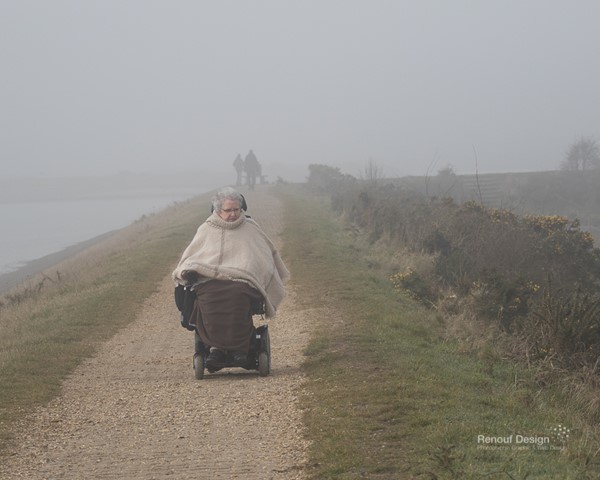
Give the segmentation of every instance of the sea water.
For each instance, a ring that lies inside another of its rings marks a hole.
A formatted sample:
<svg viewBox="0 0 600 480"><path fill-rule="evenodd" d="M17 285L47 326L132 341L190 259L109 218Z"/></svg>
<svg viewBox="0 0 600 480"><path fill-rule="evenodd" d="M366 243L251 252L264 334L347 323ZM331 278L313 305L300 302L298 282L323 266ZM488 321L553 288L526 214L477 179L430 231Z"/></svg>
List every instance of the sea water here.
<svg viewBox="0 0 600 480"><path fill-rule="evenodd" d="M145 195L130 197L79 199L75 201L40 201L9 203L0 203L0 274L15 271L28 262L59 251L102 234L125 227L144 215L156 212L177 201L181 201L192 197L198 193L189 191L165 195Z"/></svg>

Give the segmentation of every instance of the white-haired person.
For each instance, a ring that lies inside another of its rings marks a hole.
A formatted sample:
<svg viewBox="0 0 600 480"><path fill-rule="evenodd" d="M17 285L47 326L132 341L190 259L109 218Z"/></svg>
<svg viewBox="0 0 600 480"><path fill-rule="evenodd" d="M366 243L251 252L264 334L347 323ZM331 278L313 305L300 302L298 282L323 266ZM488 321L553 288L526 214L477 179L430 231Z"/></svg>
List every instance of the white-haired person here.
<svg viewBox="0 0 600 480"><path fill-rule="evenodd" d="M273 317L279 305L286 295L284 284L289 279L289 273L272 241L254 220L244 214L245 199L239 192L229 186L217 192L212 200L213 213L199 227L193 239L183 253L180 261L173 273L174 280L181 285L192 285L196 295L195 305L189 323L195 326L202 342L211 348L206 363L207 367L219 368L225 365L230 353L235 366L242 366L246 364L253 328L251 306L256 302L264 302L266 318Z"/></svg>

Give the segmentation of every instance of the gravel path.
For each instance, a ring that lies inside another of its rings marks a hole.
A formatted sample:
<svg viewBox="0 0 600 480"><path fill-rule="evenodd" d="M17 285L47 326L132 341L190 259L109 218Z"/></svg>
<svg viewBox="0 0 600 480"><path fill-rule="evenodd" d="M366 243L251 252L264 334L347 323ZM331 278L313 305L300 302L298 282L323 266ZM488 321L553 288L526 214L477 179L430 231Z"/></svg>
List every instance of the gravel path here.
<svg viewBox="0 0 600 480"><path fill-rule="evenodd" d="M310 327L308 315L296 306L293 285L275 320L269 321L272 355L272 374L264 378L244 369L225 369L195 381L192 368L193 334L180 327L173 299L173 284L169 275L162 281L158 292L151 296L135 321L102 346L95 356L82 364L65 383L61 395L25 420L19 430L16 446L0 469L1 479L141 479L304 479L307 443L304 439L298 400L303 382L300 366ZM257 191L246 194L252 215L276 242L281 228L280 206L274 198L263 192Z"/></svg>

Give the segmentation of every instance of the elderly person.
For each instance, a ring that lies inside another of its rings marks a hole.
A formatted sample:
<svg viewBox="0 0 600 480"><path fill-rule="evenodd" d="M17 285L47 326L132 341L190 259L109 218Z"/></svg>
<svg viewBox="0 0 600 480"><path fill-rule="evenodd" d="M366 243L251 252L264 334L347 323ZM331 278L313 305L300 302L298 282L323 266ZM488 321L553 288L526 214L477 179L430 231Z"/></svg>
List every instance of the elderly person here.
<svg viewBox="0 0 600 480"><path fill-rule="evenodd" d="M203 343L212 347L206 362L207 366L220 367L225 363L228 352L232 354L235 366L242 366L246 364L253 328L251 306L256 302L264 302L267 319L273 317L278 306L285 296L284 282L289 278L289 273L273 243L254 220L243 214L242 207L246 206L243 196L233 188L227 187L218 192L213 198L213 212L199 228L191 242L184 252L178 265L173 274L174 280L180 284L193 286L197 296L190 323L194 325Z"/></svg>

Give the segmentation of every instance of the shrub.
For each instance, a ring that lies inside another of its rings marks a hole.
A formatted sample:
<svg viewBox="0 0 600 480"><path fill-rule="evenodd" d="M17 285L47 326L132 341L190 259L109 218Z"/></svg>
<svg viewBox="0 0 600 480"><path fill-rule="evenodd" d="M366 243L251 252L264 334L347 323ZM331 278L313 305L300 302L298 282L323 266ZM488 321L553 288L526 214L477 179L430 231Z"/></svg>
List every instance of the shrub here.
<svg viewBox="0 0 600 480"><path fill-rule="evenodd" d="M416 272L409 267L405 272L400 272L391 276L390 279L395 289L399 291L404 291L411 297L428 306L434 305L436 299L435 296L427 282Z"/></svg>
<svg viewBox="0 0 600 480"><path fill-rule="evenodd" d="M535 352L549 352L565 360L572 354L578 359L570 365L580 365L591 360L600 342L596 316L598 307L594 295L600 286L600 250L594 247L592 236L581 230L579 221L556 215L520 216L508 210L489 208L471 201L460 205L449 199L429 198L392 184L378 187L361 181L345 182L332 173L330 188L333 209L366 234L372 243L384 238L396 250L426 254L434 259L434 268L427 271L408 269L389 277L394 287L431 306L449 291L470 299L471 313L498 326L509 334L524 334ZM579 294L572 296L558 295L557 291L572 291L577 287ZM554 289L547 289L543 295L539 286L547 283L550 278Z"/></svg>
<svg viewBox="0 0 600 480"><path fill-rule="evenodd" d="M564 294L554 291L550 285L543 295L543 299L536 307L532 315L533 322L527 326L523 333L528 337L533 353L539 358L545 359L550 358L566 367L576 368L595 363L600 355L600 296L587 294L578 289L569 294Z"/></svg>

